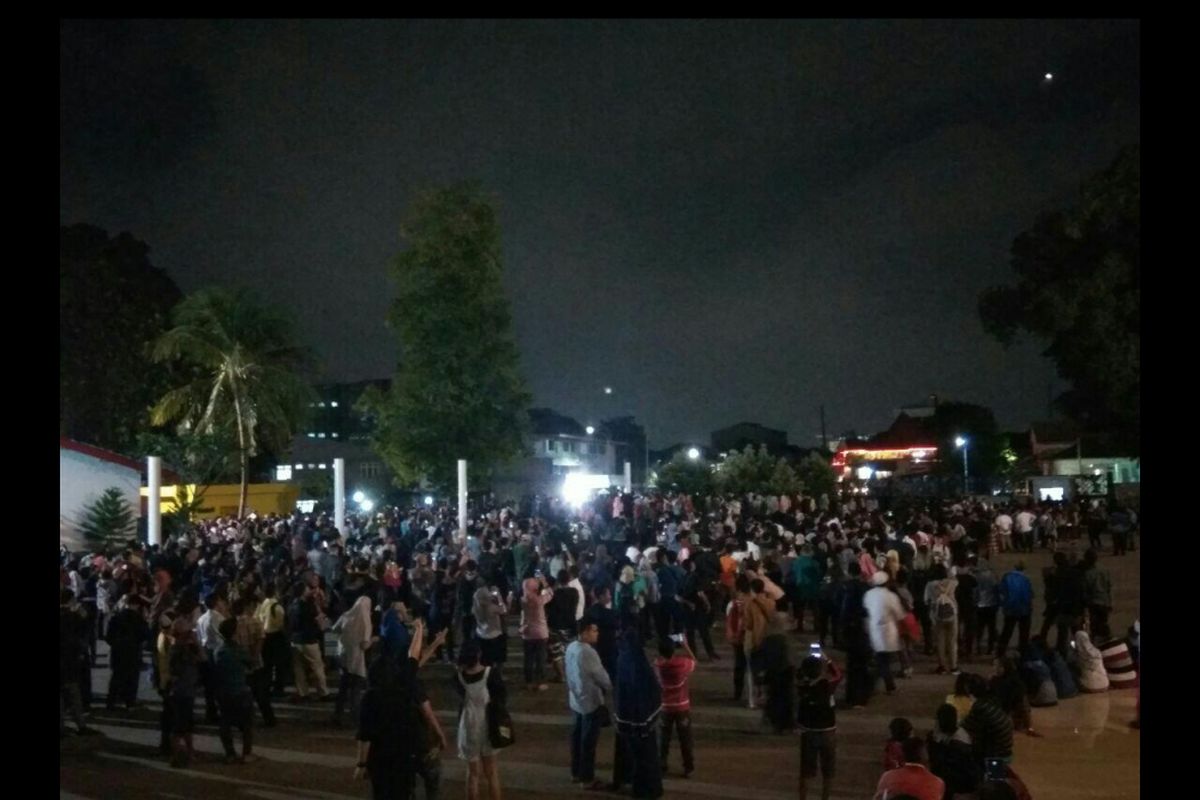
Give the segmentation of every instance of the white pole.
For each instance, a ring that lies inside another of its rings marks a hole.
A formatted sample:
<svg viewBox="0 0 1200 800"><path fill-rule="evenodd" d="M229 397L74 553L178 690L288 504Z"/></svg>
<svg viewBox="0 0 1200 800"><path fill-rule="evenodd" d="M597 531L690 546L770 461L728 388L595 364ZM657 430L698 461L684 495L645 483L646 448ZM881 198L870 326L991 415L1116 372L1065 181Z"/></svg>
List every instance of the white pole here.
<svg viewBox="0 0 1200 800"><path fill-rule="evenodd" d="M458 510L459 532L460 539L465 539L467 527L467 461L460 458L457 462L458 494Z"/></svg>
<svg viewBox="0 0 1200 800"><path fill-rule="evenodd" d="M624 461L624 491L627 493L632 493L632 466L630 461Z"/></svg>
<svg viewBox="0 0 1200 800"><path fill-rule="evenodd" d="M162 545L161 516L161 457L148 455L147 460L148 488L147 509L147 529L149 546Z"/></svg>
<svg viewBox="0 0 1200 800"><path fill-rule="evenodd" d="M334 458L334 523L339 535L345 536L345 458Z"/></svg>

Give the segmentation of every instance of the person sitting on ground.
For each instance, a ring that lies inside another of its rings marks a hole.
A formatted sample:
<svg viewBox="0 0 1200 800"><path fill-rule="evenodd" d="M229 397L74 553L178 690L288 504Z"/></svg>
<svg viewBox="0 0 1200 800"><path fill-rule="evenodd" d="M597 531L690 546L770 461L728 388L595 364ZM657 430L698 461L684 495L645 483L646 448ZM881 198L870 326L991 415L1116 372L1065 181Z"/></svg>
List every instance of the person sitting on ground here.
<svg viewBox="0 0 1200 800"><path fill-rule="evenodd" d="M885 743L883 758L883 770L899 769L904 764L903 743L913 735L914 729L912 724L907 718L893 718L889 724L889 736Z"/></svg>
<svg viewBox="0 0 1200 800"><path fill-rule="evenodd" d="M1029 696L1015 660L1007 655L994 660L994 672L990 684L992 691L1006 712L1011 716L1015 730L1035 737L1040 735L1032 728L1031 707Z"/></svg>
<svg viewBox="0 0 1200 800"><path fill-rule="evenodd" d="M1088 633L1085 629L1076 627L1072 644L1079 671L1079 687L1081 691L1088 693L1095 693L1109 691L1109 679L1103 663L1103 657L1099 650L1092 642Z"/></svg>
<svg viewBox="0 0 1200 800"><path fill-rule="evenodd" d="M1012 757L1014 728L1012 716L1008 713L994 693L989 683L980 676L969 682L969 691L974 700L971 710L962 722L962 727L971 738L976 759L981 761L985 758L1000 758L1010 762Z"/></svg>
<svg viewBox="0 0 1200 800"><path fill-rule="evenodd" d="M954 706L947 703L939 707L936 716L936 725L926 739L930 762L930 770L946 783L946 797L950 798L959 793L968 793L974 791L982 777L981 764L976 760L972 751L969 734L958 725L958 716Z"/></svg>
<svg viewBox="0 0 1200 800"><path fill-rule="evenodd" d="M945 703L952 705L955 709L959 720L965 719L973 704L974 700L969 690L971 681L980 677L972 673L963 672L956 676L954 692L946 696Z"/></svg>
<svg viewBox="0 0 1200 800"><path fill-rule="evenodd" d="M916 800L944 800L945 784L943 780L929 771L925 741L919 738L911 737L902 744L904 763L901 767L886 771L881 777L874 795L874 800L892 800L906 794L911 796Z"/></svg>

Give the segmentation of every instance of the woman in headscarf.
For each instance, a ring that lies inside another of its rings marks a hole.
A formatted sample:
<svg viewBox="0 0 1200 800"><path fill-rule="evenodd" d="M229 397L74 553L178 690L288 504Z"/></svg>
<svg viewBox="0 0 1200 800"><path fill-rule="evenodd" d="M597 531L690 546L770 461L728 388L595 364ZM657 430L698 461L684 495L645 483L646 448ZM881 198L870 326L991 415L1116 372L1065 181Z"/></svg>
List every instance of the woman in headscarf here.
<svg viewBox="0 0 1200 800"><path fill-rule="evenodd" d="M472 602L472 611L475 621L475 635L481 646L481 661L485 666L502 665L506 660L506 641L503 616L507 609L498 589L494 586L490 587L482 586L475 591Z"/></svg>
<svg viewBox="0 0 1200 800"><path fill-rule="evenodd" d="M536 578L528 578L523 583L521 633L524 650L524 675L527 690L545 691L549 688L545 681L545 669L549 631L546 617L545 606L553 598L553 592L547 588L544 580L540 575Z"/></svg>
<svg viewBox="0 0 1200 800"><path fill-rule="evenodd" d="M626 783L631 783L633 798L659 798L663 795L662 774L659 757L657 731L661 713L661 688L655 671L647 658L637 629L629 626L620 637L616 675L614 721L616 725L616 747L612 790L617 791Z"/></svg>
<svg viewBox="0 0 1200 800"><path fill-rule="evenodd" d="M343 710L349 698L351 720L357 726L361 696L366 687L367 671L365 654L372 641L371 602L368 596L359 596L351 608L341 615L331 630L338 635L338 656L341 668L341 674L333 718L334 725L340 725Z"/></svg>
<svg viewBox="0 0 1200 800"><path fill-rule="evenodd" d="M1105 669L1101 652L1091 641L1090 636L1086 630L1079 628L1075 633L1072 643L1079 670L1079 688L1082 692L1089 693L1106 692L1109 688L1109 679Z"/></svg>

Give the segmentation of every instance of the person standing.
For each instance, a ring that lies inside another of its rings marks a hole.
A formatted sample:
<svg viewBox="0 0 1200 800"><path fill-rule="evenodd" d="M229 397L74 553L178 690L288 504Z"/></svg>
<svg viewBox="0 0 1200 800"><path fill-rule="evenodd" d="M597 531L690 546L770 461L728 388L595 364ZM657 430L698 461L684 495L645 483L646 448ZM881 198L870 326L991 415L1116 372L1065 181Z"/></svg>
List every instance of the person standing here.
<svg viewBox="0 0 1200 800"><path fill-rule="evenodd" d="M957 660L959 607L956 595L957 580L949 576L945 566L938 564L931 570L931 579L925 590L927 604L931 610L938 661L937 674L944 674L948 671L958 674Z"/></svg>
<svg viewBox="0 0 1200 800"><path fill-rule="evenodd" d="M1004 624L996 652L996 656L1003 656L1007 650L1014 628L1019 628L1018 648L1023 651L1028 644L1034 595L1031 582L1024 573L1025 563L1019 560L1014 569L1004 574L1000 582L998 590L999 603L1004 615Z"/></svg>
<svg viewBox="0 0 1200 800"><path fill-rule="evenodd" d="M197 686L200 681L200 667L204 662L205 657L189 620L181 615L174 623L172 644L169 661L168 701L171 705L172 768L186 768L193 757L194 706Z"/></svg>
<svg viewBox="0 0 1200 800"><path fill-rule="evenodd" d="M675 644L671 639L660 640L659 649L660 657L654 662L662 689L663 726L660 748L660 758L664 776L668 771L668 758L673 728L677 730L682 754L683 777L688 779L695 769L694 750L690 713L689 679L696 666L696 657L686 640L680 644L684 654L677 654Z"/></svg>
<svg viewBox="0 0 1200 800"><path fill-rule="evenodd" d="M996 577L988 560L979 560L975 566L974 573L976 580L975 600L977 621L977 629L976 650L990 655L994 652L997 636L998 588ZM982 648L985 631L987 635L987 650Z"/></svg>
<svg viewBox="0 0 1200 800"><path fill-rule="evenodd" d="M601 709L612 692L612 683L594 647L599 637L599 630L595 623L586 620L579 623L579 637L566 648L565 666L569 705L574 717L571 739L571 766L572 782L594 791L603 788L604 784L595 778L595 758L601 721Z"/></svg>
<svg viewBox="0 0 1200 800"><path fill-rule="evenodd" d="M255 613L264 630L263 657L266 683L276 697L283 697L291 671L291 662L286 623L286 616L284 608L277 598L276 585L268 579L263 586L264 597Z"/></svg>
<svg viewBox="0 0 1200 800"><path fill-rule="evenodd" d="M896 687L895 681L891 670L891 658L901 650L899 623L903 620L905 613L900 599L896 593L887 588L888 576L886 570L879 570L871 578L873 586L863 597L863 606L868 615L867 628L870 642L875 654L880 676L883 680L887 694L894 694Z"/></svg>
<svg viewBox="0 0 1200 800"><path fill-rule="evenodd" d="M829 800L836 771L836 710L835 691L843 675L834 662L819 655L810 655L802 662L798 673L797 690L797 720L801 736L800 759L799 800L806 800L808 780L816 777L819 766L822 780L821 793L822 800Z"/></svg>
<svg viewBox="0 0 1200 800"><path fill-rule="evenodd" d="M851 562L848 566L841 615L841 621L847 657L845 698L847 705L856 709L864 707L869 700L873 690L869 667L871 644L866 627L866 614L863 602L867 587L861 576L858 562Z"/></svg>
<svg viewBox="0 0 1200 800"><path fill-rule="evenodd" d="M739 701L746 686L748 661L744 646L745 631L744 618L744 603L749 591L749 580L743 575L736 578L734 593L730 597L726 610L725 630L727 642L733 647L735 660L733 673L734 691L734 702ZM752 685L749 692L750 708L754 707L754 693Z"/></svg>
<svg viewBox="0 0 1200 800"><path fill-rule="evenodd" d="M235 638L247 657L247 679L251 693L263 719L263 727L274 727L276 723L274 711L271 705L270 688L263 655L265 636L262 624L254 612L253 600L249 595L235 602L232 609L234 616L238 621Z"/></svg>
<svg viewBox="0 0 1200 800"><path fill-rule="evenodd" d="M1099 642L1106 642L1111 634L1109 618L1112 608L1112 596L1111 579L1107 571L1098 566L1098 554L1096 550L1090 549L1085 552L1082 566L1083 572L1084 595L1089 617L1091 630Z"/></svg>
<svg viewBox="0 0 1200 800"><path fill-rule="evenodd" d="M128 711L136 708L139 679L142 665L141 655L143 646L150 634L144 613L144 603L138 595L130 593L124 596L118 604L118 611L109 621L106 639L110 648L111 673L105 709L112 711L119 700Z"/></svg>
<svg viewBox="0 0 1200 800"><path fill-rule="evenodd" d="M595 592L595 601L588 609L583 619L595 623L599 632L598 639L594 646L611 680L616 681L618 615L611 607L612 601L612 588L606 585L600 585Z"/></svg>
<svg viewBox="0 0 1200 800"><path fill-rule="evenodd" d="M507 607L497 587L480 586L475 592L472 602L472 617L475 621L474 637L479 641L481 658L484 665L501 667L506 661L507 640L504 628L504 615L507 611Z"/></svg>
<svg viewBox="0 0 1200 800"><path fill-rule="evenodd" d="M84 668L90 669L86 645L88 619L86 610L76 601L74 593L68 589L61 589L60 597L59 653L60 661L60 739L69 735L65 723L65 717L69 712L79 735L93 735L99 732L84 724L80 685L80 674Z"/></svg>
<svg viewBox="0 0 1200 800"><path fill-rule="evenodd" d="M628 628L621 634L615 688L615 704L614 719L617 734L612 783L609 788L619 792L624 784L630 783L634 798L659 798L663 795L662 777L657 740L659 721L662 710L662 693L657 677L647 658L636 628Z"/></svg>
<svg viewBox="0 0 1200 800"><path fill-rule="evenodd" d="M196 629L197 640L205 656L200 665L200 679L204 690L205 700L205 719L208 724L218 724L219 717L214 678L214 672L217 653L221 645L219 626L224 620L228 612L228 607L222 592L212 591L205 600L206 609L197 622Z"/></svg>
<svg viewBox="0 0 1200 800"><path fill-rule="evenodd" d="M481 659L482 652L479 641L472 641L461 647L454 686L462 701L459 717L457 745L459 758L467 763L468 771L466 786L467 800L478 800L480 796L480 782L488 783L490 800L501 800L502 792L496 762L496 752L490 741L487 714L488 703L504 706L505 691L499 666L486 666Z"/></svg>
<svg viewBox="0 0 1200 800"><path fill-rule="evenodd" d="M522 586L523 590L521 609L522 613L520 632L523 641L524 657L524 676L527 690L545 691L549 688L545 681L545 668L549 635L546 611L546 606L553 599L553 591L548 588L539 571L538 577L525 579Z"/></svg>
<svg viewBox="0 0 1200 800"><path fill-rule="evenodd" d="M357 727L359 720L361 697L366 688L367 682L366 651L372 644L371 606L369 596L359 596L353 606L338 619L332 629L338 636L338 656L341 668L338 691L332 721L335 726L340 726L342 714L348 701L351 721Z"/></svg>
<svg viewBox="0 0 1200 800"><path fill-rule="evenodd" d="M1017 513L1014 522L1017 540L1017 549L1024 552L1033 552L1034 529L1038 516L1026 507Z"/></svg>
<svg viewBox="0 0 1200 800"><path fill-rule="evenodd" d="M694 653L696 646L696 634L699 633L707 655L710 661L720 658L713 647L711 635L711 602L706 591L706 586L694 559L689 559L684 562L685 576L681 586L680 593L686 616L686 638L690 650Z"/></svg>
<svg viewBox="0 0 1200 800"><path fill-rule="evenodd" d="M246 679L246 671L249 655L237 644L236 635L239 620L232 616L220 622L219 633L223 641L214 666L214 679L220 716L219 736L223 746L227 763L246 763L255 759L252 754L253 734L253 697ZM235 726L242 733L242 754L239 758L233 746L232 730Z"/></svg>
<svg viewBox="0 0 1200 800"><path fill-rule="evenodd" d="M323 632L318 621L319 612L313 590L308 584L300 583L294 588L294 598L288 610L288 621L291 632L291 644L293 675L296 686L295 702L303 702L309 698L308 689L311 681L320 700L333 699L328 691L321 649Z"/></svg>

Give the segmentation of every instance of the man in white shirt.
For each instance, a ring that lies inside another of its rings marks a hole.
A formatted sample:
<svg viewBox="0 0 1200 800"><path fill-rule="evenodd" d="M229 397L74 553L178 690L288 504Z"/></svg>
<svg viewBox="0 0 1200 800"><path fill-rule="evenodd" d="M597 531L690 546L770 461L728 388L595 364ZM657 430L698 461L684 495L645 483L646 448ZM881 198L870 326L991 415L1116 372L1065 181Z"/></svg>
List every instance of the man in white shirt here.
<svg viewBox="0 0 1200 800"><path fill-rule="evenodd" d="M1035 514L1027 509L1023 509L1016 516L1014 523L1017 536L1017 548L1026 552L1033 552L1033 532L1037 517Z"/></svg>
<svg viewBox="0 0 1200 800"><path fill-rule="evenodd" d="M1002 510L996 517L993 523L993 527L999 539L999 548L1001 552L1006 552L1012 549L1012 544L1011 540L1013 527L1013 518Z"/></svg>
<svg viewBox="0 0 1200 800"><path fill-rule="evenodd" d="M216 700L215 667L217 653L224 643L218 631L219 626L225 619L228 610L224 597L214 594L205 599L206 611L201 615L197 623L197 638L206 658L199 665L201 679L205 696L205 715L207 723L214 724L219 718Z"/></svg>

